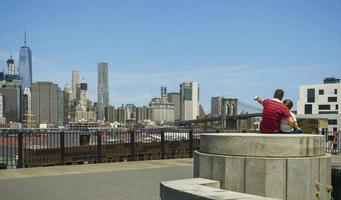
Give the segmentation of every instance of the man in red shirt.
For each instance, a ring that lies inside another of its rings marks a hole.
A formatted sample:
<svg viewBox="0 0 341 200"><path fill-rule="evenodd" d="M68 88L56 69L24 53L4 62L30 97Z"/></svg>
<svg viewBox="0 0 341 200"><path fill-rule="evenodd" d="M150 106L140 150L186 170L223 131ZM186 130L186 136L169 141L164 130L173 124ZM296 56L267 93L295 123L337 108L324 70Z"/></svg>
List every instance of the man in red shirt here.
<svg viewBox="0 0 341 200"><path fill-rule="evenodd" d="M278 88L275 92L274 97L273 99L266 99L264 100L259 97L255 97L255 100L259 102L259 103L263 105L263 108L262 119L260 123L260 132L263 133L278 133L280 130L280 123L282 118L287 119L289 127L293 127L295 123L288 109L285 105L283 105L281 101L284 95L284 94L283 90L279 89Z"/></svg>

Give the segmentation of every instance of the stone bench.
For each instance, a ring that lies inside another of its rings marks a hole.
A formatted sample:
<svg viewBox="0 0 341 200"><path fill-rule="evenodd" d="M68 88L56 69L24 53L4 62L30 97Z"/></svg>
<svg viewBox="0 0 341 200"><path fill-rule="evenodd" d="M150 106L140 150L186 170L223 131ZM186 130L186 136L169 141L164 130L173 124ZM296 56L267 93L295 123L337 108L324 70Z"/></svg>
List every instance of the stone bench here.
<svg viewBox="0 0 341 200"><path fill-rule="evenodd" d="M276 134L236 133L228 134L219 133L215 134L202 134L200 142L200 150L194 153L194 177L200 177L219 181L221 189L275 198L290 200L310 200L315 199L316 190L315 186L316 180L321 184L321 195L320 200L325 199L330 199L325 186L331 184L331 156L325 153L325 139L323 135L300 134Z"/></svg>
<svg viewBox="0 0 341 200"><path fill-rule="evenodd" d="M163 200L183 200L187 199L189 200L193 199L200 200L211 200L215 199L232 200L275 200L277 199L263 197L241 193L219 189L219 183L220 182L201 178L194 178L190 179L186 179L178 180L171 181L161 182L160 187L160 198Z"/></svg>

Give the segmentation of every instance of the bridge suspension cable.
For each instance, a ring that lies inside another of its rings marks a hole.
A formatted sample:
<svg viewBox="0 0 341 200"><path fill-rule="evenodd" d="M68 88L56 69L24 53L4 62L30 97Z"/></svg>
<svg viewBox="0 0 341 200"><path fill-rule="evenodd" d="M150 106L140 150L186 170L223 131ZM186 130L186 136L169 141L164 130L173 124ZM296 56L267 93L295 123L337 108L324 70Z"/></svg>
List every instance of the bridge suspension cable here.
<svg viewBox="0 0 341 200"><path fill-rule="evenodd" d="M248 112L253 111L260 112L262 111L262 107L260 106L256 106L252 104L251 104L238 100L238 110L241 111L243 110Z"/></svg>

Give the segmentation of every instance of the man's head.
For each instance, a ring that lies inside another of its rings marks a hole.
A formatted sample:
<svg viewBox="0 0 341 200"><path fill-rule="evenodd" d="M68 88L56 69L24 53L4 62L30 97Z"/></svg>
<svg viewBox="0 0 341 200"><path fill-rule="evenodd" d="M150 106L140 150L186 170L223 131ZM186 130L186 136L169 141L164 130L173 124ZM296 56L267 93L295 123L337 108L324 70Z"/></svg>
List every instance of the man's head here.
<svg viewBox="0 0 341 200"><path fill-rule="evenodd" d="M289 99L287 99L283 101L283 103L290 111L293 106L293 102Z"/></svg>
<svg viewBox="0 0 341 200"><path fill-rule="evenodd" d="M282 100L282 99L284 95L284 91L280 89L277 89L274 94L274 98L278 98L276 99Z"/></svg>

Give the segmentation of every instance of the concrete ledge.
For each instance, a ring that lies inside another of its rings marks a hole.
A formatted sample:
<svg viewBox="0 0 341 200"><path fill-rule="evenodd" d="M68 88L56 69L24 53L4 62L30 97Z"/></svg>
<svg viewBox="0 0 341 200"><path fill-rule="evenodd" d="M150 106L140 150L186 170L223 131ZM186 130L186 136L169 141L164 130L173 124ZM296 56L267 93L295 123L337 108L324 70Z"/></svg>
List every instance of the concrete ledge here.
<svg viewBox="0 0 341 200"><path fill-rule="evenodd" d="M276 199L241 193L230 191L223 190L219 189L219 182L207 179L199 178L194 178L192 179L186 179L171 181L161 182L160 187L160 196L162 200L177 200L181 199L183 200L187 199L206 200L220 199L229 200L274 200Z"/></svg>
<svg viewBox="0 0 341 200"><path fill-rule="evenodd" d="M215 133L213 134L202 134L200 142L200 152L211 154L238 156L267 157L302 157L323 156L325 153L325 139L323 135L301 134L268 134L246 133Z"/></svg>
<svg viewBox="0 0 341 200"><path fill-rule="evenodd" d="M202 153L197 151L194 154L194 177L198 177L215 180L220 182L220 188L237 192L289 200L310 200L315 198L316 189L315 188L315 182L318 181L324 186L331 183L331 155L318 156L314 157L289 157L285 158L281 157L277 158L269 157L250 157L218 155ZM321 190L321 200L328 200L328 194L325 190Z"/></svg>

